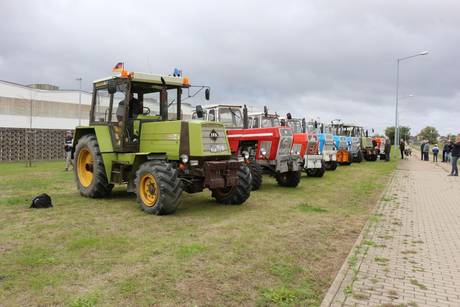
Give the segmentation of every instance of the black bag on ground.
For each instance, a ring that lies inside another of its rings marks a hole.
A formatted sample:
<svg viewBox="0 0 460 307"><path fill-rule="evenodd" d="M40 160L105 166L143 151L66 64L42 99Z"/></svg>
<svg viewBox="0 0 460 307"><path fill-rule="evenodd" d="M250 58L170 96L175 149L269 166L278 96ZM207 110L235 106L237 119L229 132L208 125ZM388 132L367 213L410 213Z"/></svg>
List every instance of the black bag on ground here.
<svg viewBox="0 0 460 307"><path fill-rule="evenodd" d="M44 193L35 197L32 201L30 208L46 208L53 207L51 200L51 197L45 193Z"/></svg>

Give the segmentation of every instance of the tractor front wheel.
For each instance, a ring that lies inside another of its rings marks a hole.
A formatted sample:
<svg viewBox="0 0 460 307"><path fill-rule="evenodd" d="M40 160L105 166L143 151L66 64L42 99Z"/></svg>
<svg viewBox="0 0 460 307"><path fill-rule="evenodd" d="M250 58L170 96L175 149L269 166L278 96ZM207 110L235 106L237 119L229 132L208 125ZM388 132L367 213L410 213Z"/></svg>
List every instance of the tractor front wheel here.
<svg viewBox="0 0 460 307"><path fill-rule="evenodd" d="M335 161L327 161L329 162L325 162L325 166L326 170L330 170L333 171L337 169L337 162Z"/></svg>
<svg viewBox="0 0 460 307"><path fill-rule="evenodd" d="M282 173L278 173L276 174L276 178L278 185L286 187L295 187L299 184L301 176L301 171L287 171L289 172Z"/></svg>
<svg viewBox="0 0 460 307"><path fill-rule="evenodd" d="M142 164L136 172L136 180L135 180L137 199L143 211L157 215L165 215L174 213L179 205L180 197L182 192L181 181L177 174L177 170L173 169L170 164L164 161L149 161Z"/></svg>
<svg viewBox="0 0 460 307"><path fill-rule="evenodd" d="M238 172L238 185L224 188L214 189L212 191L212 197L214 197L218 203L225 204L238 205L242 204L249 198L251 190L251 173L250 169L246 166L242 165Z"/></svg>
<svg viewBox="0 0 460 307"><path fill-rule="evenodd" d="M262 183L262 169L261 167L255 159L249 161L248 167L249 167L252 178L252 190L254 191L259 189Z"/></svg>
<svg viewBox="0 0 460 307"><path fill-rule="evenodd" d="M113 185L108 182L101 154L96 136L92 134L88 134L81 137L78 141L75 152L74 159L74 169L77 186L81 195L94 198L101 198L109 195L113 187Z"/></svg>

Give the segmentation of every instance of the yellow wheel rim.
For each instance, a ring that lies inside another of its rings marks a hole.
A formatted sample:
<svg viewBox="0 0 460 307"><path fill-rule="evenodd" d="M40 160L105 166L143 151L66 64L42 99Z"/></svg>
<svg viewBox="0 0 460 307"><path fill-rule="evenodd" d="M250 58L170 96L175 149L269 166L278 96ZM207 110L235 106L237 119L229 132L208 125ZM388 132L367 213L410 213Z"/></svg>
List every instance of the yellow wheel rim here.
<svg viewBox="0 0 460 307"><path fill-rule="evenodd" d="M91 152L86 148L82 149L81 149L78 155L77 162L77 170L79 181L82 186L86 188L87 187L92 183L93 177L93 158Z"/></svg>
<svg viewBox="0 0 460 307"><path fill-rule="evenodd" d="M145 205L151 207L155 205L159 197L159 193L160 193L159 189L158 184L155 178L152 174L146 174L141 177L139 187L139 192L141 199L144 204Z"/></svg>

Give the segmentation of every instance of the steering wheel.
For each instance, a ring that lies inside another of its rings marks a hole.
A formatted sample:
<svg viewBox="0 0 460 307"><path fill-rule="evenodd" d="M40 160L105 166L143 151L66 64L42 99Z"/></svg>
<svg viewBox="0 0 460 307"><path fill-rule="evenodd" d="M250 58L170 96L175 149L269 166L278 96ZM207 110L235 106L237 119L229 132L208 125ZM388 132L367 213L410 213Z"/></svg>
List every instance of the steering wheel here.
<svg viewBox="0 0 460 307"><path fill-rule="evenodd" d="M143 109L143 115L149 115L151 111L149 107L144 106Z"/></svg>

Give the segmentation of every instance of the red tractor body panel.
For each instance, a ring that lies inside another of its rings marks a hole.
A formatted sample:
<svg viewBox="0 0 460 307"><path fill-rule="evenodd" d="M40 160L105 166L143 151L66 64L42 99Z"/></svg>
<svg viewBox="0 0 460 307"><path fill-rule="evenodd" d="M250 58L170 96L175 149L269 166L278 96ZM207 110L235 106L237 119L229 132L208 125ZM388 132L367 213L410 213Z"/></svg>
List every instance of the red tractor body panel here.
<svg viewBox="0 0 460 307"><path fill-rule="evenodd" d="M261 155L260 151L262 146L257 146L255 155L257 160L261 159L270 160L275 160L276 158L279 145L280 137L280 132L279 128L271 128L259 128L237 129L230 129L226 130L230 146L232 153L237 153L240 147L240 144L245 141L256 141L258 145L265 141L268 142L272 142L270 148L270 152L265 156Z"/></svg>

